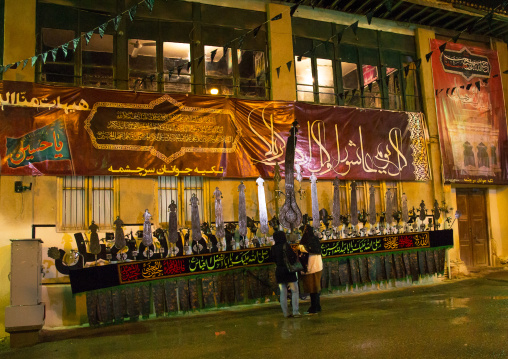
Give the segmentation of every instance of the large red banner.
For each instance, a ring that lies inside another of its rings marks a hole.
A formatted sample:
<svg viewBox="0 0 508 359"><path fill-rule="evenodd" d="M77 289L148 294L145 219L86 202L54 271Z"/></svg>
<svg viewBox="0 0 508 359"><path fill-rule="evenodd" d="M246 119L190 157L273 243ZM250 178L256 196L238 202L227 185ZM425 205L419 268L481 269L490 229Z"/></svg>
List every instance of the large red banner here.
<svg viewBox="0 0 508 359"><path fill-rule="evenodd" d="M440 142L445 181L449 183L500 184L508 183L505 146L507 137L506 116L498 58L496 51L447 42L444 51L441 51L444 41L431 40L433 74Z"/></svg>
<svg viewBox="0 0 508 359"><path fill-rule="evenodd" d="M283 169L286 141L292 123L296 119L299 124L295 161L301 166L303 175L307 177L314 173L317 177L365 180L425 180L429 178L423 119L420 113L412 113L313 105L295 102L266 101L252 101L219 97L135 92L86 88L49 86L22 82L2 81L0 85L0 150L2 175L120 175L140 176L191 175L216 176L233 178L272 177L276 163Z"/></svg>

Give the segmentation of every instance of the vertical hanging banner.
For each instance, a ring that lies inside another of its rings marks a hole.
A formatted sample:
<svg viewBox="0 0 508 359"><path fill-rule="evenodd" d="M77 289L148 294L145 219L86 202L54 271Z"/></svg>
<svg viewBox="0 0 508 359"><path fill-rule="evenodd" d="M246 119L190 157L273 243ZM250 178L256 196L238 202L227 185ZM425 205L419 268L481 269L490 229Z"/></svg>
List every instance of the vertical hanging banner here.
<svg viewBox="0 0 508 359"><path fill-rule="evenodd" d="M2 175L20 175L87 176L102 175L125 176L179 176L183 175L237 178L272 178L276 164L282 165L285 160L287 140L292 124L296 119L298 126L294 145L295 161L306 178L312 175L320 179L334 179L425 181L429 179L424 120L420 113L317 105L295 102L249 100L211 96L123 91L102 89L52 86L23 82L1 81L0 86L0 150Z"/></svg>
<svg viewBox="0 0 508 359"><path fill-rule="evenodd" d="M498 57L495 51L448 42L443 53L438 49L445 41L432 39L431 42L433 75L440 143L445 183L508 184L506 145L507 136L506 117Z"/></svg>

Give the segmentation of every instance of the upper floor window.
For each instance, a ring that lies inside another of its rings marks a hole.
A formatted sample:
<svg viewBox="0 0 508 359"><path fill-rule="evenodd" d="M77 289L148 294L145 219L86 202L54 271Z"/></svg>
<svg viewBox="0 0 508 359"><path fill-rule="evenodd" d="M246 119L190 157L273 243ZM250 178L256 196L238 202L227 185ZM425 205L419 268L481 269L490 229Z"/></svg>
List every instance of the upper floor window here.
<svg viewBox="0 0 508 359"><path fill-rule="evenodd" d="M295 65L297 92L297 97L298 101L312 102L324 104L335 104L335 95L333 63L331 59L327 59L312 57L305 57L295 56Z"/></svg>
<svg viewBox="0 0 508 359"><path fill-rule="evenodd" d="M128 65L129 71L129 89L152 91L157 91L157 79L156 75L157 71L157 62L156 58L157 50L157 46L156 42L152 40L134 39L129 39L128 45L129 61Z"/></svg>

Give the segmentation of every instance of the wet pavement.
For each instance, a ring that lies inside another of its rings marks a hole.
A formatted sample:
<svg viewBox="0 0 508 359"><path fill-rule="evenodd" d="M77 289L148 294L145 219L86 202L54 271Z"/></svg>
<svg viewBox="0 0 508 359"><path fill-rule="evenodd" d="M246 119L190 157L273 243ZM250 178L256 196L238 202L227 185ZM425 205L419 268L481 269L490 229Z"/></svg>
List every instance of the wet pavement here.
<svg viewBox="0 0 508 359"><path fill-rule="evenodd" d="M394 290L376 290L360 294L352 293L322 297L322 314L285 319L277 303L217 310L218 311L155 319L100 328L83 328L60 330L44 330L41 334L43 342L30 348L14 349L2 348L0 358L160 358L171 357L180 358L437 358L508 358L508 270L498 268L488 270L471 278L445 281L439 284L411 286ZM301 313L309 306L308 300L301 303Z"/></svg>

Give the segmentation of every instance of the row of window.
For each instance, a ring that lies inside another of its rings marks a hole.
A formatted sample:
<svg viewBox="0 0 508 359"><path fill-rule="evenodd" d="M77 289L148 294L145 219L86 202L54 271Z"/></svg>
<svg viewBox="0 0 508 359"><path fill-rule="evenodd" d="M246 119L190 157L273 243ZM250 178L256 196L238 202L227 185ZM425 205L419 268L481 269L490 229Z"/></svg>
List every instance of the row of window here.
<svg viewBox="0 0 508 359"><path fill-rule="evenodd" d="M246 98L269 99L267 40L266 32L261 29L256 38L247 35L244 41L238 40L237 34L245 34L250 28L241 29L207 25L195 20L181 23L160 20L154 21L136 20L126 26L126 35L111 31L101 36L94 34L87 45L83 37L75 51L68 51L66 57L62 51L58 51L56 60L49 59L45 64L41 64L36 74L36 81L46 83L176 93L215 94ZM320 41L295 36L294 45L294 61L297 89L297 100L305 102L410 111L421 111L417 77L414 64L414 57L403 51L387 51L379 44L343 44L336 41L329 41L318 51L314 51L314 47L321 45ZM94 19L97 23L106 21L107 17L98 15L94 18L77 10L73 12L77 25L72 24L73 29L59 27L61 20L55 18L56 10L64 7L53 5L40 5L40 51L45 52L72 40L88 31ZM294 31L299 31L300 23L294 19ZM237 10L243 17L245 11ZM234 37L237 41L229 42Z"/></svg>
<svg viewBox="0 0 508 359"><path fill-rule="evenodd" d="M118 178L110 176L94 176L92 177L65 177L59 178L59 200L62 206L59 212L58 228L63 231L68 230L86 230L93 220L102 230L109 230L114 227L113 223L116 217L120 214L118 188ZM178 212L179 226L185 226L190 227L191 216L190 209L190 198L194 193L198 197L201 222L214 221L205 210L210 203L208 199L211 198L205 186L206 179L199 177L186 177L162 176L158 179L158 216L153 218L156 225L167 226L169 215L168 208L173 200L177 206ZM359 210L368 210L370 198L370 187L374 185L375 193L376 212L380 213L385 205L384 195L389 188L393 195L393 209L399 208L399 189L396 182L356 182L357 201ZM342 181L339 188L341 199L341 213L349 213L351 182ZM180 202L181 198L184 205Z"/></svg>

